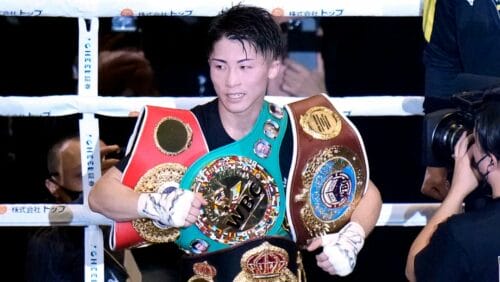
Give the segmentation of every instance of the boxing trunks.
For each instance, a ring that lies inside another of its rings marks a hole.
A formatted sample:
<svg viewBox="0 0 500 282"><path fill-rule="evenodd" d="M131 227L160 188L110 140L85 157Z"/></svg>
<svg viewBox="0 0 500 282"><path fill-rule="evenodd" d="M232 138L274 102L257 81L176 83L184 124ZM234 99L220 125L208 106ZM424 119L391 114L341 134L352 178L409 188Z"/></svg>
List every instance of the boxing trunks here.
<svg viewBox="0 0 500 282"><path fill-rule="evenodd" d="M189 166L209 150L197 119L191 111L152 106L145 106L136 124L127 152L130 157L127 165L123 173L122 183L138 192L158 192L157 189L166 183L170 182L178 184ZM179 236L178 228L163 228L155 224L151 219L142 218L133 221L123 222L115 222L112 228L112 233L110 237L110 245L112 249L119 249L139 246L150 243L156 243L173 241Z"/></svg>
<svg viewBox="0 0 500 282"><path fill-rule="evenodd" d="M369 171L366 153L362 139L355 126L334 107L326 95L322 94L314 96L286 105L286 109L289 114L294 138L294 148L292 162L287 185L287 218L293 240L301 247L307 245L309 239L326 234L336 232L348 222L353 211L367 188L369 179Z"/></svg>
<svg viewBox="0 0 500 282"><path fill-rule="evenodd" d="M180 236L176 242L185 251L192 254L208 253L227 248L245 241L269 235L290 236L283 226L285 215L285 193L279 163L280 146L287 127L288 120L286 112L276 105L265 101L253 128L246 136L239 140L211 151L191 165L186 172L180 184L183 189L189 189L197 193L201 193L208 202L203 208L197 221L189 227L180 229Z"/></svg>

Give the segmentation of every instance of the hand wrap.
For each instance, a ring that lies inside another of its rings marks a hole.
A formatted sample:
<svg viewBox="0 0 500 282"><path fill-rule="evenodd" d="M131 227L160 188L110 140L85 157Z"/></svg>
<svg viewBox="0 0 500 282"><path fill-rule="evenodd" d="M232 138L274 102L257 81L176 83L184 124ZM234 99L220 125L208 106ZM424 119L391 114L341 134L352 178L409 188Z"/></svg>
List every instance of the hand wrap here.
<svg viewBox="0 0 500 282"><path fill-rule="evenodd" d="M141 193L138 201L137 210L140 216L150 218L161 228L180 227L184 226L185 222L190 210L192 202L194 199L194 193L188 190L184 190L176 187L169 186L164 189L160 188L161 193Z"/></svg>
<svg viewBox="0 0 500 282"><path fill-rule="evenodd" d="M334 272L331 274L336 274L340 276L345 276L351 273L355 267L357 256L364 244L365 233L361 225L355 222L349 222L339 232L321 236L322 240L323 251L327 256L329 261L333 268Z"/></svg>

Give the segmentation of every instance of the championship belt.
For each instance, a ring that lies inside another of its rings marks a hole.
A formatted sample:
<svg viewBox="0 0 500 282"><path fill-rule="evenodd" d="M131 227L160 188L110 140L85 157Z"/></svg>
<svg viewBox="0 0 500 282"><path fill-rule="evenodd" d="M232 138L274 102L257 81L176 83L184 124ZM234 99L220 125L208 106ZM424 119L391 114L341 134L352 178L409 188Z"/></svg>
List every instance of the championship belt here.
<svg viewBox="0 0 500 282"><path fill-rule="evenodd" d="M301 248L306 245L309 239L326 234L336 232L350 220L351 214L368 187L369 175L368 163L363 141L355 126L348 119L335 109L326 94L314 96L286 105L287 110L290 116L294 139L294 151L287 186L287 216L293 238Z"/></svg>
<svg viewBox="0 0 500 282"><path fill-rule="evenodd" d="M301 281L297 278L303 276L304 272L300 254L296 244L292 240L279 236L271 236L252 239L237 245L213 252L199 255L186 255L181 258L181 281L186 281L190 282L199 281L209 281L260 282L278 282L285 281L290 282Z"/></svg>
<svg viewBox="0 0 500 282"><path fill-rule="evenodd" d="M195 223L189 227L180 229L181 233L177 243L182 249L189 253L198 254L219 250L251 239L268 235L290 236L283 227L285 215L285 195L279 163L279 155L281 143L287 126L287 114L281 107L264 101L263 108L251 132L241 139L225 146L213 150L189 167L180 185L183 189L189 189L196 193L201 193L208 202L202 209L200 215Z"/></svg>
<svg viewBox="0 0 500 282"><path fill-rule="evenodd" d="M127 149L130 153L130 158L123 174L122 183L139 193L146 192L160 192L158 188L167 183L179 184L188 166L208 151L208 147L197 119L191 111L152 106L145 106L138 120L131 139L133 147ZM110 244L112 249L120 249L130 247L135 247L151 243L157 243L173 241L179 236L178 228L166 228L159 226L151 219L143 218L126 222L114 222Z"/></svg>

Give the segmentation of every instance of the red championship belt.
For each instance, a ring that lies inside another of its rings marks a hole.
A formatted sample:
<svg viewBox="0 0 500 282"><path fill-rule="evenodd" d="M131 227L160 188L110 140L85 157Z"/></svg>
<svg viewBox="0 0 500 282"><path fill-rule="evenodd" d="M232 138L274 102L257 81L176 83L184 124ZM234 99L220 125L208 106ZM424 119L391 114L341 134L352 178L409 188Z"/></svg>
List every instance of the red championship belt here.
<svg viewBox="0 0 500 282"><path fill-rule="evenodd" d="M131 150L129 162L123 173L122 183L138 192L156 192L159 187L166 183L173 182L179 184L188 166L208 152L208 147L197 119L192 111L152 106L145 106L134 131L133 137L135 141ZM175 228L163 229L155 225L152 220L144 218L126 222L115 222L111 239L111 248L119 249L151 243L174 241L180 232Z"/></svg>
<svg viewBox="0 0 500 282"><path fill-rule="evenodd" d="M306 245L309 239L337 231L348 222L355 207L366 190L369 179L369 171L366 153L362 139L356 128L348 119L335 109L325 94L310 97L285 106L289 113L294 137L294 149L291 168L288 179L287 188L287 216L293 239L302 247Z"/></svg>

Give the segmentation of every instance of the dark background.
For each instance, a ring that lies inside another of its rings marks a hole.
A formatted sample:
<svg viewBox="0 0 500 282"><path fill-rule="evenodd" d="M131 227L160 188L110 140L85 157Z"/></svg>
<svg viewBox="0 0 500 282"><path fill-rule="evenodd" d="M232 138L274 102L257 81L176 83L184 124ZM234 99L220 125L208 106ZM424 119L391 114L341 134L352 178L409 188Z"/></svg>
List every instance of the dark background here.
<svg viewBox="0 0 500 282"><path fill-rule="evenodd" d="M423 95L423 69L421 58L424 43L420 17L339 17L320 19L325 34L322 45L329 94L333 96L390 95ZM38 96L76 93L76 82L72 77L72 68L77 54L78 22L72 18L20 18L0 17L0 33L2 37L0 47L0 95ZM419 193L424 170L420 163L421 147L421 116L401 117L351 117L364 138L370 163L371 178L380 189L385 203L425 202L431 201ZM47 146L62 134L76 129L79 115L61 118L37 117L0 117L0 170L2 182L0 193L0 203L30 203L51 202L43 183L45 175L45 157ZM187 19L150 17L138 20L142 31L137 42L151 61L156 75L156 84L161 94L167 96L199 96L198 76L207 72L203 38L209 18L193 18ZM377 227L367 240L363 250L360 254L356 271L347 278L331 280L365 281L369 280L404 281L404 266L409 245L421 227ZM2 227L0 232L3 242L8 245L4 250L5 259L0 268L3 274L9 273L22 280L24 269L25 242L33 227L19 228ZM117 143L124 147L133 125L133 120L126 118L102 118L101 123L101 136L107 143ZM109 31L109 19L102 19L100 26L101 34Z"/></svg>

